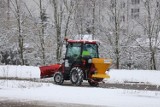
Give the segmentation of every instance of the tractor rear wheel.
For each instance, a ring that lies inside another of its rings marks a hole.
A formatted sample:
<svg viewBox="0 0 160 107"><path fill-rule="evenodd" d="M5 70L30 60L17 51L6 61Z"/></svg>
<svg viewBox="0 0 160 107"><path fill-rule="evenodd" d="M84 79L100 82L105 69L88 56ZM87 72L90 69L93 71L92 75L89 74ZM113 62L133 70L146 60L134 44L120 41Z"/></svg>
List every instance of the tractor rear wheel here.
<svg viewBox="0 0 160 107"><path fill-rule="evenodd" d="M54 75L54 80L55 84L61 85L61 83L62 85L64 81L63 74L60 72L56 72Z"/></svg>
<svg viewBox="0 0 160 107"><path fill-rule="evenodd" d="M70 79L72 84L75 85L79 86L80 85L82 84L84 75L82 70L78 67L73 67L75 68L72 68L70 75Z"/></svg>

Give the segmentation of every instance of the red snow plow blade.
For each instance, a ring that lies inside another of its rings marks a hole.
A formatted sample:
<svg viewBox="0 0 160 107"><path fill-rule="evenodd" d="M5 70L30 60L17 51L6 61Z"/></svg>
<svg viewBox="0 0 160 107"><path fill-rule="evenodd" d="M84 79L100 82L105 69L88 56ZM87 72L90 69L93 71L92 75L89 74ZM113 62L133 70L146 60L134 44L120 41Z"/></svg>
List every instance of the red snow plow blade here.
<svg viewBox="0 0 160 107"><path fill-rule="evenodd" d="M43 66L39 67L40 69L41 78L51 77L55 74L54 73L58 71L61 66L61 64L55 64L53 65Z"/></svg>

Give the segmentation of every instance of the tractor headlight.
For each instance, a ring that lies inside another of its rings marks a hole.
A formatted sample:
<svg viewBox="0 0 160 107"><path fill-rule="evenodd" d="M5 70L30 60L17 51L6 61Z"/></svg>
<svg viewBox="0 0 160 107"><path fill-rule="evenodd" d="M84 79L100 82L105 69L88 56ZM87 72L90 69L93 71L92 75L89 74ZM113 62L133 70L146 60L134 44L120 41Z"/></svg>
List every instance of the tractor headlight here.
<svg viewBox="0 0 160 107"><path fill-rule="evenodd" d="M88 63L92 63L92 59L88 59Z"/></svg>

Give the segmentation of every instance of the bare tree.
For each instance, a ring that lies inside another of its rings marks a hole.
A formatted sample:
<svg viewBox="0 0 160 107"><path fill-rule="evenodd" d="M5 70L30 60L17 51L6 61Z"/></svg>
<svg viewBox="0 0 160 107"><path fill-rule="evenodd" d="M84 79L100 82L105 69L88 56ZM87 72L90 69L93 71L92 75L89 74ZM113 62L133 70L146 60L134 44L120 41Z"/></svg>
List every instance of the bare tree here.
<svg viewBox="0 0 160 107"><path fill-rule="evenodd" d="M56 31L56 41L57 45L56 54L56 58L57 62L59 62L61 57L62 50L61 49L62 44L61 33L62 19L63 10L62 9L62 1L60 0L52 0L52 2L54 10L54 23Z"/></svg>
<svg viewBox="0 0 160 107"><path fill-rule="evenodd" d="M67 36L67 33L69 29L69 25L71 20L71 17L74 11L75 7L75 2L71 0L51 0L52 5L53 9L54 17L53 17L55 29L56 35L56 46L57 44L56 53L56 59L58 63L61 59L62 54L63 38Z"/></svg>
<svg viewBox="0 0 160 107"><path fill-rule="evenodd" d="M112 47L113 51L113 52L115 56L115 64L117 69L121 68L120 67L120 33L123 26L121 26L121 16L123 11L121 10L120 9L120 1L116 0L110 0L112 1L108 2L107 7L108 10L107 11L108 17L109 15L108 26L109 24L108 29L109 33L110 31L109 35L107 35L108 40L110 43L110 44L113 48Z"/></svg>
<svg viewBox="0 0 160 107"><path fill-rule="evenodd" d="M71 26L69 29L69 26L73 18L72 18L74 13L76 10L77 5L79 4L79 1L77 0L72 1L74 0L63 0L63 1L65 8L66 11L65 11L67 14L65 20L66 20L65 23L64 30L65 28L64 34L65 38L67 36L68 32L71 28Z"/></svg>
<svg viewBox="0 0 160 107"><path fill-rule="evenodd" d="M45 38L44 40L45 36L45 30L46 24L45 23L47 19L45 12L45 10L43 8L42 4L42 0L39 0L39 4L40 14L40 21L41 19L40 25L40 29L39 34L41 49L42 55L42 59L44 66L46 62L45 63L46 59L45 56L46 58L45 51Z"/></svg>
<svg viewBox="0 0 160 107"><path fill-rule="evenodd" d="M7 9L8 7L7 15L7 19L9 22L10 16L10 0L7 0Z"/></svg>
<svg viewBox="0 0 160 107"><path fill-rule="evenodd" d="M13 1L14 0L11 1L13 8L15 17L16 17L17 22L17 26L18 30L17 29L18 37L18 42L19 50L18 48L21 61L21 64L24 65L25 64L24 57L24 52L23 54L24 50L24 36L22 32L22 25L23 21L22 20L21 5L22 1L20 0L15 0Z"/></svg>

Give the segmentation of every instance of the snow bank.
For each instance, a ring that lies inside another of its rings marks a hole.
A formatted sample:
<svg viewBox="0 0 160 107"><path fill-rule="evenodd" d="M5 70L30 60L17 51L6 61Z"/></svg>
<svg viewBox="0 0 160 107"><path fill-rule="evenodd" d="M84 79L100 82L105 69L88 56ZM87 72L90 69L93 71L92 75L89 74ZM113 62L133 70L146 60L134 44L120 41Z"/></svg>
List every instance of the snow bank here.
<svg viewBox="0 0 160 107"><path fill-rule="evenodd" d="M110 78L105 80L106 82L113 83L137 83L135 82L141 83L157 85L160 85L160 71L144 70L121 70L111 69L109 73L110 77ZM40 71L39 67L27 66L10 66L12 65L2 66L1 64L0 69L0 77L8 77L29 79L40 78Z"/></svg>
<svg viewBox="0 0 160 107"><path fill-rule="evenodd" d="M40 78L40 71L38 67L26 66L18 66L4 65L5 66L1 65L0 66L0 77L6 77L21 78L26 78L31 79L36 78Z"/></svg>
<svg viewBox="0 0 160 107"><path fill-rule="evenodd" d="M106 82L113 83L136 83L136 82L148 84L160 85L160 71L150 70L121 70L111 69L109 73L110 77L109 79L106 79Z"/></svg>

